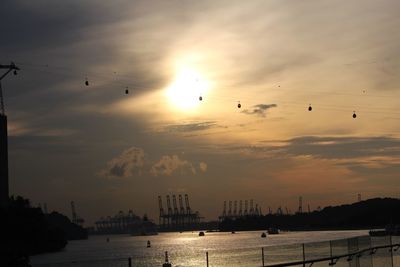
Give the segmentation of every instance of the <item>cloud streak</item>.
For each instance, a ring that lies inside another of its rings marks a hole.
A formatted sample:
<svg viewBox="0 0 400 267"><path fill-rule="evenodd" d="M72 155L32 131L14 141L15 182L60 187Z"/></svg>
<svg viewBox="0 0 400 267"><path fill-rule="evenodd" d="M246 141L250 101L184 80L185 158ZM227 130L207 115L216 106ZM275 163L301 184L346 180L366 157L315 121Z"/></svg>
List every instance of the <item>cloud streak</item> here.
<svg viewBox="0 0 400 267"><path fill-rule="evenodd" d="M201 131L208 130L208 129L221 127L223 126L218 126L216 122L214 121L207 121L205 122L197 122L191 123L177 124L173 124L165 126L164 129L167 132L175 133L176 132L184 132L182 133L190 132Z"/></svg>

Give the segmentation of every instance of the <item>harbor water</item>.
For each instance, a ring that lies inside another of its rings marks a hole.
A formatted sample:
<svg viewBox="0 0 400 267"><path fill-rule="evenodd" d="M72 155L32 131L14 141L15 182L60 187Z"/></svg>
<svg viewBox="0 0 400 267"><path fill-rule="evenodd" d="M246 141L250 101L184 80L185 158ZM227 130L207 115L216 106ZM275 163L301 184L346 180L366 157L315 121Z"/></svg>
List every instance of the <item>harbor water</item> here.
<svg viewBox="0 0 400 267"><path fill-rule="evenodd" d="M173 266L206 266L206 252L208 252L209 266L262 266L262 248L264 248L265 264L301 260L303 256L302 244L305 243L307 258L311 258L328 256L330 252L329 244L336 244L334 248L339 253L345 252L348 246L348 238L363 236L369 240L368 231L364 230L356 231L321 231L299 232L282 232L276 235L269 235L265 238L261 238L262 231L253 231L232 233L228 232L206 232L204 236L199 236L198 232L168 233L163 233L153 236L133 236L121 235L99 236L90 236L88 240L70 241L66 248L60 252L44 254L31 257L31 266L53 266L78 267L85 266L124 267L128 266L128 258L131 258L132 266L161 266L164 262L164 253L168 250L169 260ZM391 258L378 254L373 260L374 266L392 266ZM380 238L374 238L370 241L376 245L380 242L388 242ZM400 266L399 256L395 256L393 260L393 266ZM349 262L338 262L335 266L349 266ZM312 265L315 266L328 266L327 262ZM393 242L399 243L400 239L393 238ZM152 247L146 247L149 240ZM364 266L372 266L372 258L370 263ZM329 240L337 240L330 243Z"/></svg>

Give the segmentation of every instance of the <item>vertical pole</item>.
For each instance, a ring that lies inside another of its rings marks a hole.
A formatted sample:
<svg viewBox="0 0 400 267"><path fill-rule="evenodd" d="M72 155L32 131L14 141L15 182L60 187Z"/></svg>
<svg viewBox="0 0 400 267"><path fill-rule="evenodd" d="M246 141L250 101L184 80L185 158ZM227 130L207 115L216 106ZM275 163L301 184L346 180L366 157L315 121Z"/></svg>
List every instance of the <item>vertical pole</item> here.
<svg viewBox="0 0 400 267"><path fill-rule="evenodd" d="M307 266L305 264L305 259L306 261L305 256L305 245L303 242L302 246L303 254L303 267Z"/></svg>
<svg viewBox="0 0 400 267"><path fill-rule="evenodd" d="M265 265L264 260L264 247L262 247L262 267L266 266Z"/></svg>
<svg viewBox="0 0 400 267"><path fill-rule="evenodd" d="M0 114L0 207L4 207L7 206L9 199L9 191L8 170L8 153L7 120L7 116L4 114Z"/></svg>
<svg viewBox="0 0 400 267"><path fill-rule="evenodd" d="M3 96L1 84L1 80L0 82L0 113L1 115L5 115L5 110Z"/></svg>
<svg viewBox="0 0 400 267"><path fill-rule="evenodd" d="M333 267L333 253L332 250L333 252L332 245L332 241L329 241L330 249L331 264Z"/></svg>
<svg viewBox="0 0 400 267"><path fill-rule="evenodd" d="M209 261L208 254L208 250L206 253L206 261L207 267L209 267Z"/></svg>
<svg viewBox="0 0 400 267"><path fill-rule="evenodd" d="M391 248L390 246L391 261L391 267L395 266L394 265L393 252L392 234L391 236L390 234L390 242Z"/></svg>
<svg viewBox="0 0 400 267"><path fill-rule="evenodd" d="M132 267L131 257L129 257L128 260L128 266L131 267Z"/></svg>

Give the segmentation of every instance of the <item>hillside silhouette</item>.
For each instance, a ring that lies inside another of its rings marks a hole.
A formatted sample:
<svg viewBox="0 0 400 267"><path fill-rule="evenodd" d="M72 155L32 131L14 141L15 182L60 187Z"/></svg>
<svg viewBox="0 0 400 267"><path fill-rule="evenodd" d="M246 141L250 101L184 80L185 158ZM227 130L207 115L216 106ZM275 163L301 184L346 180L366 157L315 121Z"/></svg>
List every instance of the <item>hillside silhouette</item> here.
<svg viewBox="0 0 400 267"><path fill-rule="evenodd" d="M0 255L0 266L27 266L26 263L31 255L48 252L59 251L65 247L68 239L80 239L87 238L87 231L76 224L72 224L67 217L56 212L49 214L44 214L40 208L31 207L29 200L19 197L11 197L7 206L0 209L1 216L0 225L0 244L2 248Z"/></svg>

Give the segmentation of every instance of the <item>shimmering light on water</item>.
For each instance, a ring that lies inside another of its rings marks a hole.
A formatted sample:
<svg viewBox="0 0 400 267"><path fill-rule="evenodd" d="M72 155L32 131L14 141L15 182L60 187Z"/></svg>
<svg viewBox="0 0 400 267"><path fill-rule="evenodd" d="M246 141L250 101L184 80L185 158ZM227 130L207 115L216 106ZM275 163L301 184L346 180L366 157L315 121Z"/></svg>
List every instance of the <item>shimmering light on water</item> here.
<svg viewBox="0 0 400 267"><path fill-rule="evenodd" d="M111 266L128 266L127 261L128 257L132 257L133 266L161 266L164 261L164 252L168 251L173 266L206 266L205 254L208 250L210 266L261 266L261 247L265 247L265 254L266 263L272 263L302 259L301 243L317 242L367 235L369 231L361 230L359 231L324 231L302 232L285 232L278 235L270 235L266 238L261 238L261 231L229 233L208 233L203 237L199 237L197 232L171 233L162 233L156 236L146 236L134 237L121 235L117 236L91 236L89 240L71 241L63 252L54 253L35 256L31 258L32 266L61 266L53 263L63 263L62 266ZM310 246L316 254L326 255L328 242L321 243L321 248ZM151 241L152 248L146 248L147 240ZM106 242L107 237L111 238L110 242ZM114 259L121 259L120 262Z"/></svg>

